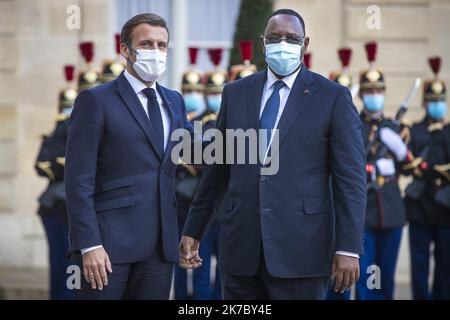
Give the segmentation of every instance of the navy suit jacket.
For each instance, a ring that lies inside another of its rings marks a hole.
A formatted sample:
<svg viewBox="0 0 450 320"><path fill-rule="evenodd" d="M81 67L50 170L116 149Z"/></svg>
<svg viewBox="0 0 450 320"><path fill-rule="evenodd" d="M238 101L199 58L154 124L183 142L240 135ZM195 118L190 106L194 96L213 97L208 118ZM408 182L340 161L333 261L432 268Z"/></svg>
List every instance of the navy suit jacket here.
<svg viewBox="0 0 450 320"><path fill-rule="evenodd" d="M103 245L112 263L128 263L145 260L151 255L159 239L161 240L165 259L174 262L178 262L178 243L177 214L174 185L175 165L171 160L170 155L174 143L169 141L163 154L159 154L155 148L152 128L143 107L128 81L122 73L115 81L82 91L77 98L70 120L66 156L65 181L70 232L70 246L71 252L97 245ZM183 99L179 93L157 85L157 89L170 116L171 131L178 128L191 128L187 120Z"/></svg>
<svg viewBox="0 0 450 320"><path fill-rule="evenodd" d="M336 251L346 251L361 254L366 198L366 183L365 158L362 135L362 125L348 89L310 71L303 66L294 83L279 123L279 172L270 176L261 176L259 164L214 164L206 167L185 225L184 234L199 239L203 237L212 216L212 207L221 187L225 184L227 192L217 212L222 216L221 232L219 242L219 260L224 274L250 276L256 274L263 251L268 271L275 277L314 277L330 275L332 259ZM262 71L225 86L217 128L223 132L227 129L258 129L261 99L268 71Z"/></svg>

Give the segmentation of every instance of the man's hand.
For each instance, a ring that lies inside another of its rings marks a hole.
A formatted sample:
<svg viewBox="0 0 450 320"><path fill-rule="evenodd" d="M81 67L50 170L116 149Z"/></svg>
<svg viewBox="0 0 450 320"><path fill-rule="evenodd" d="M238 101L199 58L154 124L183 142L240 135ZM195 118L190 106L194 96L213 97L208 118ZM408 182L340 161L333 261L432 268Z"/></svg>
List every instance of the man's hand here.
<svg viewBox="0 0 450 320"><path fill-rule="evenodd" d="M182 238L179 246L179 250L180 260L179 264L182 268L187 269L194 269L200 267L202 264L202 260L199 255L199 248L200 242L192 237L186 236L182 236Z"/></svg>
<svg viewBox="0 0 450 320"><path fill-rule="evenodd" d="M104 286L107 286L108 282L107 276L107 272L112 273L111 263L107 254L103 247L101 247L88 252L82 255L83 261L83 270L86 281L91 284L92 289L102 290Z"/></svg>
<svg viewBox="0 0 450 320"><path fill-rule="evenodd" d="M334 291L343 293L351 288L356 282L359 278L360 274L359 265L359 259L357 258L336 254L333 261L332 272L332 278L335 282Z"/></svg>

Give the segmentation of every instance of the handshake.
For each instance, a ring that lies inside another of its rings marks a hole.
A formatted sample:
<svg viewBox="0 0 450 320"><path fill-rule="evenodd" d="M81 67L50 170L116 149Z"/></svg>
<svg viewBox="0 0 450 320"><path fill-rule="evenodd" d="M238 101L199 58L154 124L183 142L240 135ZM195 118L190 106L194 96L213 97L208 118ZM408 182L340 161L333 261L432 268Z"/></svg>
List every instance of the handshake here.
<svg viewBox="0 0 450 320"><path fill-rule="evenodd" d="M187 269L194 269L200 267L202 264L202 260L199 255L199 248L200 242L192 237L186 236L182 236L179 247L179 253L180 259L179 264L182 268Z"/></svg>

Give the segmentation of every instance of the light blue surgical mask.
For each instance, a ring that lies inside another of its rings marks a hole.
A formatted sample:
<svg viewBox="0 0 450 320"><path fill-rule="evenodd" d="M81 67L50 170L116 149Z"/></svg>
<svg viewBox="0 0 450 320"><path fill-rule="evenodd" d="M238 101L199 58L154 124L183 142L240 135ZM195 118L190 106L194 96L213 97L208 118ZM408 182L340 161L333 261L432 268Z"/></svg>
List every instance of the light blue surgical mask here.
<svg viewBox="0 0 450 320"><path fill-rule="evenodd" d="M185 103L187 113L188 112L197 112L203 109L204 109L205 102L204 99L203 95L199 92L190 92L185 94L184 94L183 98Z"/></svg>
<svg viewBox="0 0 450 320"><path fill-rule="evenodd" d="M447 109L447 104L443 101L429 101L427 105L427 111L429 116L435 120L440 120L444 118L447 113L448 107Z"/></svg>
<svg viewBox="0 0 450 320"><path fill-rule="evenodd" d="M210 111L215 113L219 112L221 104L221 95L219 94L217 95L209 95L207 98L207 106Z"/></svg>
<svg viewBox="0 0 450 320"><path fill-rule="evenodd" d="M377 112L383 109L384 107L384 95L379 93L375 94L365 94L363 97L364 106L368 111L373 112Z"/></svg>
<svg viewBox="0 0 450 320"><path fill-rule="evenodd" d="M61 114L69 116L71 115L73 108L74 107L66 107L68 108L64 108L61 113Z"/></svg>
<svg viewBox="0 0 450 320"><path fill-rule="evenodd" d="M272 71L278 75L282 76L286 76L291 74L299 67L303 60L301 57L301 50L303 45L289 43L282 41L277 43L266 44L265 49L265 59L268 65Z"/></svg>

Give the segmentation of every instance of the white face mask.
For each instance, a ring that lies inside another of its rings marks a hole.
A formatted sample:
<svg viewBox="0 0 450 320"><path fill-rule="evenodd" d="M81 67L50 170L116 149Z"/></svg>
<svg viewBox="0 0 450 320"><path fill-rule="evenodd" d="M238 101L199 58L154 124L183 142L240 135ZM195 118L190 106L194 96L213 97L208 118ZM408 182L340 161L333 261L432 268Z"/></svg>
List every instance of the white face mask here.
<svg viewBox="0 0 450 320"><path fill-rule="evenodd" d="M137 52L136 57L136 62L133 63L133 67L136 72L143 80L148 82L157 80L164 72L166 69L166 62L167 54L158 50L136 49L137 50L131 49Z"/></svg>

